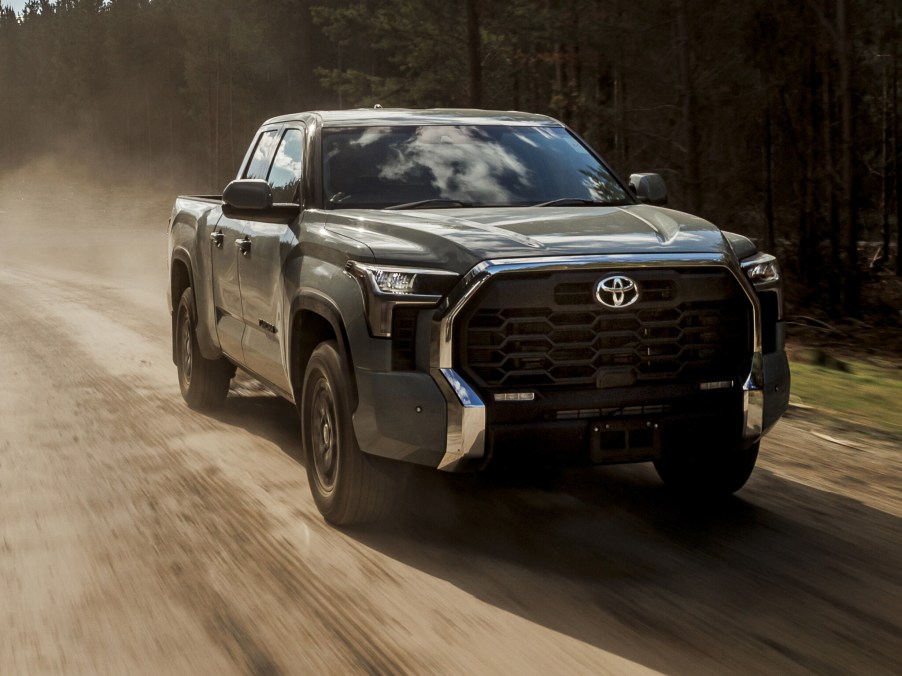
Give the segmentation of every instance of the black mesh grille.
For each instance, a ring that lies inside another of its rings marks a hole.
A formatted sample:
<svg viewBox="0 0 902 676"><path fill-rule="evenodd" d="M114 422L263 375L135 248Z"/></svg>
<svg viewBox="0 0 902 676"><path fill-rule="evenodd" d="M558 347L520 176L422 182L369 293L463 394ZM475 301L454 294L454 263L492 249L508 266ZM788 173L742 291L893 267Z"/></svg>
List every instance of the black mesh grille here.
<svg viewBox="0 0 902 676"><path fill-rule="evenodd" d="M465 371L480 387L492 389L558 386L570 388L602 388L628 386L637 383L678 383L735 380L747 366L750 351L749 302L734 278L723 268L617 271L637 281L641 299L627 308L609 309L596 302L593 291L601 279L615 273L583 272L556 273L539 277L499 277L490 282L470 304L457 323L458 360Z"/></svg>

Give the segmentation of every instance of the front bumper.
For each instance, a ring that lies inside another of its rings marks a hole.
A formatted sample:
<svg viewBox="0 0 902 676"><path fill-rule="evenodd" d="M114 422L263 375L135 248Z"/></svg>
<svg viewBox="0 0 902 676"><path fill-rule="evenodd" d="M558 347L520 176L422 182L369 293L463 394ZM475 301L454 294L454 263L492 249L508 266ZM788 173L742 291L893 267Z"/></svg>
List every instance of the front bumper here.
<svg viewBox="0 0 902 676"><path fill-rule="evenodd" d="M790 379L783 343L782 322L775 327L776 338L765 353L761 345L761 314L755 292L733 261L708 255L649 259L641 256L605 256L577 259L532 259L485 262L470 272L435 315L428 333L431 343L419 346L430 354L424 371L382 373L356 369L360 405L353 418L359 446L368 453L440 468L446 471L465 471L483 466L495 452L507 448L518 452L532 448L552 450L556 456L590 457L608 423L619 434L653 439L653 448L683 441L709 440L731 447L754 445L787 410ZM671 386L650 385L574 392L538 390L533 401L499 403L487 400L453 363L453 325L461 309L492 276L512 271L585 268L602 271L607 268L721 265L732 272L751 301L754 334L748 372L731 387L704 393L693 383ZM639 452L594 461L624 462L654 459ZM644 426L653 431L651 437L640 432Z"/></svg>
<svg viewBox="0 0 902 676"><path fill-rule="evenodd" d="M437 467L446 471L464 471L482 466L494 452L516 449L525 453L553 450L555 456L578 463L592 456L593 434L604 432L605 420L611 421L614 429L631 428L661 430L663 446L699 439L722 441L726 447L751 446L773 427L788 407L789 371L785 351L765 355L756 355L751 371L740 388L702 397L688 396L684 399L664 400L660 406L637 407L630 417L622 417L621 412L631 406L609 407L616 412L614 417L606 419L604 405L558 412L558 416L543 414L542 406L534 402L524 405L524 420L501 419L494 422L484 400L452 369L441 370L440 376L448 385L441 390L447 401L448 421L445 451ZM613 455L613 462L654 460L656 454ZM505 405L511 409L519 404L513 403Z"/></svg>
<svg viewBox="0 0 902 676"><path fill-rule="evenodd" d="M486 261L467 274L434 320L430 358L430 374L447 401L447 429L445 451L438 467L448 471L463 470L485 462L496 444L502 427L493 422L485 401L453 365L454 322L466 304L472 300L482 286L495 276L514 273L583 269L603 271L615 269L720 266L731 272L747 296L752 309L752 354L749 371L734 392L735 408L728 412L682 411L679 420L685 421L696 419L716 425L732 417L734 411L739 420L724 442L747 447L760 440L786 410L789 392L789 370L782 339L782 323L776 329L778 338L772 352L765 354L762 348L762 315L757 294L734 259L725 255L700 255L687 254L662 257L627 255ZM577 440L594 429L588 422L562 423L555 421L530 420L519 423L519 431L540 440L548 430L560 443L571 437ZM658 415L647 416L643 421L652 427L666 421ZM595 416L590 406L586 414L587 419Z"/></svg>

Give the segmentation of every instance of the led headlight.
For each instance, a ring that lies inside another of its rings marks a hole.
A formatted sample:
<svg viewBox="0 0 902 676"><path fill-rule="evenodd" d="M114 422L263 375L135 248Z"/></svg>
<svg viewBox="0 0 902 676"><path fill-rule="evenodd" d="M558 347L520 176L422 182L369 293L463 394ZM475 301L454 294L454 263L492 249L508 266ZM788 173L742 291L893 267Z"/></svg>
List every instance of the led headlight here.
<svg viewBox="0 0 902 676"><path fill-rule="evenodd" d="M408 294L413 293L417 275L415 272L402 271L392 271L384 269L372 270L372 274L376 285L382 292L387 293Z"/></svg>
<svg viewBox="0 0 902 676"><path fill-rule="evenodd" d="M357 279L361 286L366 307L369 327L374 336L390 337L394 307L398 305L430 307L438 304L441 299L453 286L459 277L457 273L435 269L386 266L349 261L347 265L348 272Z"/></svg>
<svg viewBox="0 0 902 676"><path fill-rule="evenodd" d="M754 256L741 262L741 266L746 275L755 287L766 287L774 285L780 282L781 276L779 266L775 257L769 254L760 253Z"/></svg>

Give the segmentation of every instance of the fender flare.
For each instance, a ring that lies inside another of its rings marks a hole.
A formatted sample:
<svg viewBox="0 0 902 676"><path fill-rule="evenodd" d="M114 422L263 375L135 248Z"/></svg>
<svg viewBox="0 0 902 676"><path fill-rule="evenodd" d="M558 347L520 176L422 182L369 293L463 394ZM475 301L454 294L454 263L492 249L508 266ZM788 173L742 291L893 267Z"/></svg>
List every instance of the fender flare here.
<svg viewBox="0 0 902 676"><path fill-rule="evenodd" d="M185 266L188 272L188 285L193 289L196 303L198 302L198 288L195 282L197 278L193 257L184 246L178 245L173 250L170 258L168 295L170 296L170 308L172 331L173 358L175 361L175 311L178 305L179 298L172 297L172 274L173 266L177 262ZM197 323L196 332L201 354L208 359L214 359L222 356L217 336L212 328L207 325L206 318L204 314L198 310L195 319Z"/></svg>
<svg viewBox="0 0 902 676"><path fill-rule="evenodd" d="M300 290L291 303L289 315L290 319L289 326L288 355L290 362L290 377L296 400L300 403L298 396L304 373L300 373L294 352L296 343L295 328L298 314L305 311L319 316L331 326L334 335L338 344L339 353L342 357L347 371L346 375L351 386L352 403L351 410L356 410L358 399L357 387L349 341L347 333L341 313L333 299L319 291L309 288L305 288Z"/></svg>

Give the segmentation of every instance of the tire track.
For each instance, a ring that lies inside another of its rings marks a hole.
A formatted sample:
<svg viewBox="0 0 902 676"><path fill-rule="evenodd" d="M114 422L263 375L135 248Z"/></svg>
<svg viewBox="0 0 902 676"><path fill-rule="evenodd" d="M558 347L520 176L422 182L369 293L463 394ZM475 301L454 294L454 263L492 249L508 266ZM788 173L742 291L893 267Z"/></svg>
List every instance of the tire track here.
<svg viewBox="0 0 902 676"><path fill-rule="evenodd" d="M365 673L397 673L421 670L424 665L404 655L395 654L380 641L381 632L390 622L380 611L322 579L289 542L273 535L281 526L266 515L266 506L245 497L240 487L228 481L216 467L201 472L192 469L179 448L182 433L235 434L234 430L213 419L190 413L169 391L160 397L157 383L133 376L128 387L123 379L102 375L105 368L79 349L60 328L29 317L28 308L36 303L14 303L10 313L19 317L19 329L42 338L42 345L30 344L29 361L48 357L46 343L55 346L55 356L66 363L69 376L85 383L73 405L76 417L84 421L82 445L96 443L115 446L118 454L101 459L102 476L127 496L140 483L141 502L131 504L132 549L138 552L149 538L154 544L153 564L168 593L196 615L214 642L253 673L281 673L289 671L277 656L291 639L291 632L262 632L284 636L271 647L272 636L261 636L261 617L283 614L298 620L298 626L314 626L311 644L334 654L321 665L327 669ZM269 600L256 614L247 612L255 603L248 597L243 608L212 578L218 576L239 578L248 595ZM298 488L306 491L302 467L296 466ZM58 300L71 306L79 297L70 292ZM92 500L101 506L109 497L101 495ZM215 563L214 571L204 567L209 556Z"/></svg>

